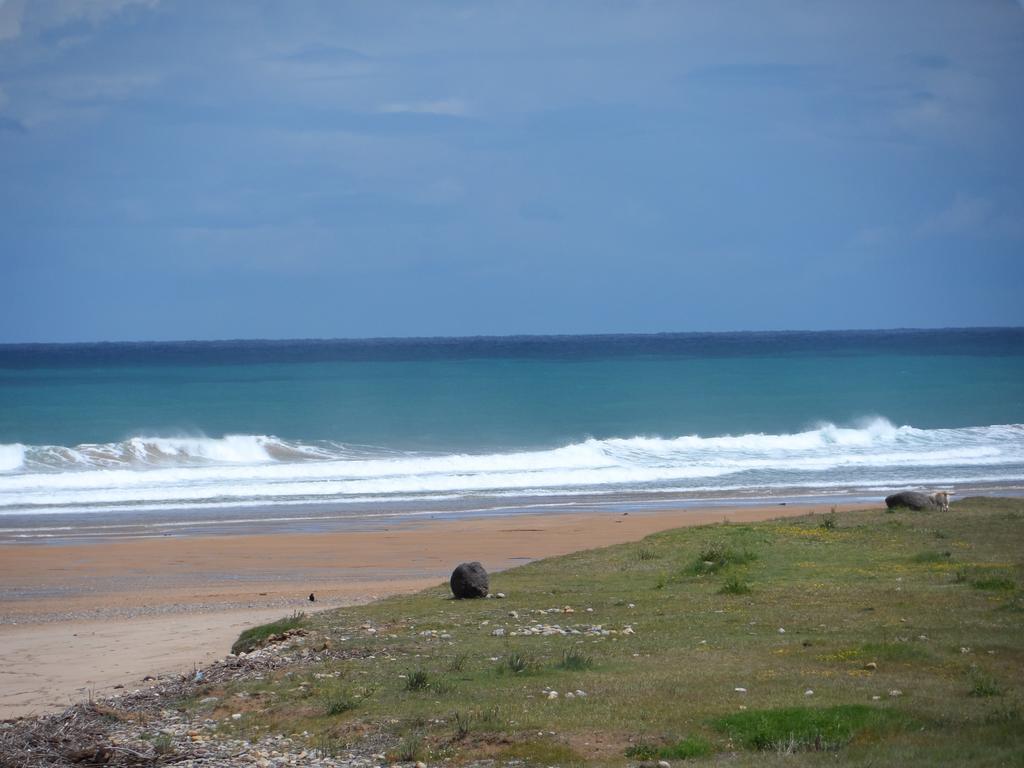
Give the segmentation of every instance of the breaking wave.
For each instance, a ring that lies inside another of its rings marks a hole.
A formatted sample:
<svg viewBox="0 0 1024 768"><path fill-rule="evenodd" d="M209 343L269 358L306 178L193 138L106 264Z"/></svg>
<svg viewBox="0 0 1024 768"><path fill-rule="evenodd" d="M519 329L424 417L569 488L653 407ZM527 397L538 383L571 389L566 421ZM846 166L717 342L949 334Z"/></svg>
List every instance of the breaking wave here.
<svg viewBox="0 0 1024 768"><path fill-rule="evenodd" d="M107 509L137 509L335 502L483 495L527 495L667 491L764 491L786 488L875 487L889 482L910 485L943 477L949 482L1024 480L1024 424L927 430L898 426L879 417L854 428L825 424L800 433L594 439L546 450L475 454L433 454L400 452L326 441L304 442L259 435L229 435L222 437L133 437L122 442L65 446L0 445L0 514Z"/></svg>

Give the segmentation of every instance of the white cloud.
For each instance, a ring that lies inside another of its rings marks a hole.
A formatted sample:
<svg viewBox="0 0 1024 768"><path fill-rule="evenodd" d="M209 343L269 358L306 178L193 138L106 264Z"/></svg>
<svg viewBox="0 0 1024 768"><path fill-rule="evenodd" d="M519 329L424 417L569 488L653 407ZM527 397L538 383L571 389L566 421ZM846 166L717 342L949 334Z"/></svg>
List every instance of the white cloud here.
<svg viewBox="0 0 1024 768"><path fill-rule="evenodd" d="M440 100L390 103L379 108L381 112L394 114L401 113L445 115L463 117L471 114L468 104L463 100L455 98L449 98Z"/></svg>
<svg viewBox="0 0 1024 768"><path fill-rule="evenodd" d="M0 0L0 41L16 38L20 35L22 27L22 16L24 8L24 0Z"/></svg>
<svg viewBox="0 0 1024 768"><path fill-rule="evenodd" d="M81 19L86 19L94 24L130 6L141 5L152 8L158 4L160 0L35 0L30 5L24 0L0 0L0 41L14 39L20 36L26 28L39 29L47 29Z"/></svg>

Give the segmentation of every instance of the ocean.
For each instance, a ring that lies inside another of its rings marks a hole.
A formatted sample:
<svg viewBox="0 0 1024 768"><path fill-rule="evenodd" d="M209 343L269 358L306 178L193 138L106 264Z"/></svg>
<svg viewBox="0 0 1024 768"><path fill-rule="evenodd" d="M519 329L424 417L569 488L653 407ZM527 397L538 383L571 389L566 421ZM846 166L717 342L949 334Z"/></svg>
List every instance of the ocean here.
<svg viewBox="0 0 1024 768"><path fill-rule="evenodd" d="M410 517L787 500L875 500L894 488L941 488L963 493L1019 492L1024 486L1024 328L909 331L748 333L486 338L0 345L0 540L37 541L78 537L231 530L261 524L277 530L359 524Z"/></svg>

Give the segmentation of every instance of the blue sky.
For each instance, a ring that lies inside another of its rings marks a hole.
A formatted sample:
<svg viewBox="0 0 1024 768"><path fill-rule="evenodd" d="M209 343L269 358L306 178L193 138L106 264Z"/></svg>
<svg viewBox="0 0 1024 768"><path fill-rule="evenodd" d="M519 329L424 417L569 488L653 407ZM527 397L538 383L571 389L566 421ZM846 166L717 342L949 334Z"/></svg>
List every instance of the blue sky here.
<svg viewBox="0 0 1024 768"><path fill-rule="evenodd" d="M0 0L0 341L329 337L1024 325L1024 7L1010 0L871 2L314 2L200 2L164 0Z"/></svg>

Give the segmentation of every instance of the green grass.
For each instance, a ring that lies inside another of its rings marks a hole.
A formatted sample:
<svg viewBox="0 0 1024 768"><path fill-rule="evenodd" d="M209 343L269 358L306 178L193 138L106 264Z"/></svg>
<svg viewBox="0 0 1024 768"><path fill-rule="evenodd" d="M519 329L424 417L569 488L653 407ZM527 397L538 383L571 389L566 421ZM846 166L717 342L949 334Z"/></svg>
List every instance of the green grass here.
<svg viewBox="0 0 1024 768"><path fill-rule="evenodd" d="M928 564L948 561L952 555L949 550L940 552L928 550L918 553L911 558L911 562L922 564Z"/></svg>
<svg viewBox="0 0 1024 768"><path fill-rule="evenodd" d="M980 672L975 672L972 676L972 686L969 692L970 696L981 698L999 696L1003 695L1003 690L994 677Z"/></svg>
<svg viewBox="0 0 1024 768"><path fill-rule="evenodd" d="M576 671L582 671L591 669L594 665L592 657L576 647L563 650L562 658L558 666L561 670Z"/></svg>
<svg viewBox="0 0 1024 768"><path fill-rule="evenodd" d="M847 745L855 736L869 731L880 734L906 726L910 722L908 717L897 711L864 705L840 705L824 708L796 707L746 711L719 718L714 723L716 728L726 734L735 743L748 749L763 751L768 750L787 753L801 751L836 751Z"/></svg>
<svg viewBox="0 0 1024 768"><path fill-rule="evenodd" d="M735 595L746 595L751 592L751 588L749 584L736 576L732 576L725 582L719 591L720 594Z"/></svg>
<svg viewBox="0 0 1024 768"><path fill-rule="evenodd" d="M704 547L699 553L692 567L693 572L700 574L706 574L715 573L731 565L742 565L750 563L757 559L757 554L748 549L737 549L722 541L715 541Z"/></svg>
<svg viewBox="0 0 1024 768"><path fill-rule="evenodd" d="M302 627L306 622L306 615L302 612L295 612L291 616L285 617L274 622L253 627L242 632L230 651L236 654L244 652L248 653L264 645L271 636L278 635L290 630Z"/></svg>
<svg viewBox="0 0 1024 768"><path fill-rule="evenodd" d="M507 600L451 601L445 583L419 593L311 615L301 625L329 639L337 659L274 672L261 679L206 686L201 695L232 702L236 693L247 693L245 719L222 721L221 729L240 738L307 733L308 746L348 744L372 733L389 755L417 754L428 762L521 761L523 767L586 764L626 768L640 759L687 760L688 764L769 765L1006 765L1022 763L1024 735L1020 717L1024 695L1024 612L1019 589L1024 547L1024 499L964 499L942 518L940 557L920 556L936 550L935 515L890 515L881 509L841 513L842 526L822 528L820 515L754 524L720 524L663 532L639 542L573 554L491 574L491 590L506 592ZM520 634L536 624L561 627L566 634ZM750 597L738 598L723 585L757 585ZM971 588L986 580L1003 580L1014 587ZM423 629L443 630L451 639L424 636ZM359 627L369 622L379 631L371 636ZM197 702L181 702L188 711L203 710ZM651 749L650 758L626 750ZM272 625L263 638L286 628Z"/></svg>
<svg viewBox="0 0 1024 768"><path fill-rule="evenodd" d="M423 669L416 669L408 672L405 679L405 690L410 691L424 691L431 687L433 681L429 672Z"/></svg>
<svg viewBox="0 0 1024 768"><path fill-rule="evenodd" d="M692 736L664 745L656 745L643 743L635 745L625 750L625 756L642 760L682 760L702 757L712 754L715 750L712 744L705 738Z"/></svg>
<svg viewBox="0 0 1024 768"><path fill-rule="evenodd" d="M1016 582L1012 579L1004 577L989 577L976 580L971 583L973 587L980 590L993 591L1012 591L1016 589Z"/></svg>

